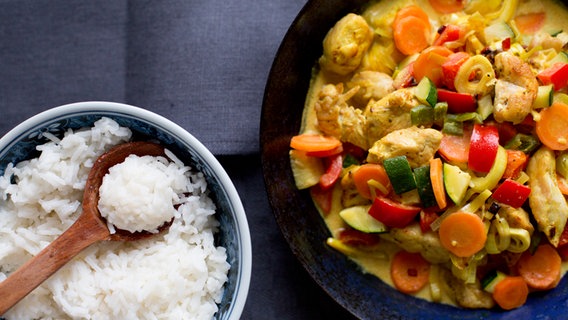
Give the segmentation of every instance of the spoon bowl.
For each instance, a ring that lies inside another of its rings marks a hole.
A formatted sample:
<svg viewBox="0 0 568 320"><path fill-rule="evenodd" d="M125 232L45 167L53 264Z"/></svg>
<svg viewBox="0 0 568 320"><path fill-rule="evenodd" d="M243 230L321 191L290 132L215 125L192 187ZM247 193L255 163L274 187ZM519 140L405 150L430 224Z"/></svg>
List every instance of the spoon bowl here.
<svg viewBox="0 0 568 320"><path fill-rule="evenodd" d="M118 145L102 155L96 160L88 176L83 194L82 213L74 224L44 249L14 272L5 280L0 283L0 315L3 314L83 250L96 242L105 240L118 241L134 241L146 238L155 234L150 232L144 231L132 233L125 230L117 229L115 233L110 232L105 219L101 216L97 206L99 198L99 190L104 177L112 166L122 162L130 155L145 156L165 156L164 148L158 144L150 142L138 141ZM158 230L162 232L170 227L172 221L166 221Z"/></svg>

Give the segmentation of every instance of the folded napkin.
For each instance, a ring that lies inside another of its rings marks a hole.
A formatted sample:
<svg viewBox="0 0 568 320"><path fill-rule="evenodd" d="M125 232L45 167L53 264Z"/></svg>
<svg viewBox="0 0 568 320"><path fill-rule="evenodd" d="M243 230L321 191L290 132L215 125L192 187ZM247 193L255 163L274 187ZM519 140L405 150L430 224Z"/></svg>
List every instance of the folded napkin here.
<svg viewBox="0 0 568 320"><path fill-rule="evenodd" d="M63 104L89 100L103 100L127 103L153 111L175 122L190 132L216 155L249 154L257 152L260 115L265 83L273 59L286 30L307 0L236 1L208 0L128 1L9 0L0 2L0 68L0 136L23 120L46 109Z"/></svg>

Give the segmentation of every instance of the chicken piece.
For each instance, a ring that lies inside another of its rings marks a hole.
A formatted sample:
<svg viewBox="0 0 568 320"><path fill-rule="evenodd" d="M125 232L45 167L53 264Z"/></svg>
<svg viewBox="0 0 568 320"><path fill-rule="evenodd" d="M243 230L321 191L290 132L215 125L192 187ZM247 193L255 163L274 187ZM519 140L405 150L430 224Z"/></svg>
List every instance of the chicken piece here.
<svg viewBox="0 0 568 320"><path fill-rule="evenodd" d="M484 291L481 287L480 281L477 279L475 283L467 284L453 275L449 269L441 268L440 273L446 281L448 287L451 291L457 305L464 308L474 308L478 309L480 308L489 309L494 307L495 303L492 297L491 293Z"/></svg>
<svg viewBox="0 0 568 320"><path fill-rule="evenodd" d="M527 166L527 173L529 177L529 184L531 191L529 198L529 203L534 217L537 222L539 230L543 232L554 246L558 246L560 237L565 227L568 216L568 206L565 199L558 186L556 174L556 162L554 152L547 147L543 146L534 153Z"/></svg>
<svg viewBox="0 0 568 320"><path fill-rule="evenodd" d="M539 32L534 35L532 40L529 46L529 50L536 47L539 47L539 50L553 49L557 52L560 52L564 46L568 43L568 33L562 32L555 36L550 35L549 33L543 32Z"/></svg>
<svg viewBox="0 0 568 320"><path fill-rule="evenodd" d="M374 163L382 163L385 159L405 155L411 167L416 168L428 164L438 149L442 139L443 135L440 131L428 128L419 128L414 126L409 128L397 130L388 134L379 140L369 149L369 153L367 157L367 162Z"/></svg>
<svg viewBox="0 0 568 320"><path fill-rule="evenodd" d="M410 114L411 109L419 105L419 101L415 97L414 88L402 88L391 93L379 100L368 104L364 113L367 119L367 138L369 147L373 145L375 141L396 130L407 128L412 126Z"/></svg>
<svg viewBox="0 0 568 320"><path fill-rule="evenodd" d="M323 54L319 61L320 65L323 69L331 71L340 75L345 75L356 70L359 66L365 54L372 43L373 39L373 31L363 17L350 13L337 22L333 28L328 32L323 42Z"/></svg>
<svg viewBox="0 0 568 320"><path fill-rule="evenodd" d="M450 254L442 245L437 234L433 232L422 233L419 224L415 223L403 228L393 228L387 233L381 234L382 239L395 243L403 249L409 252L419 252L427 260L432 263L443 263L450 260Z"/></svg>
<svg viewBox="0 0 568 320"><path fill-rule="evenodd" d="M364 149L368 149L367 145L366 130L366 120L361 109L354 108L347 103L350 98L358 91L358 87L353 88L347 92L343 94L343 83L336 84L338 85L329 84L325 85L320 91L315 106L316 116L318 120L318 126L323 133L336 137L345 142L349 142Z"/></svg>
<svg viewBox="0 0 568 320"><path fill-rule="evenodd" d="M410 109L418 104L412 88L401 89L388 94L383 98L377 101L371 101L364 111L354 107L348 103L361 87L357 86L344 93L344 85L340 83L336 85L327 84L320 90L315 106L316 115L319 129L326 134L334 136L345 142L351 143L366 150L385 135L395 130L411 127Z"/></svg>
<svg viewBox="0 0 568 320"><path fill-rule="evenodd" d="M529 65L516 56L508 52L501 52L495 56L495 67L498 78L495 85L494 114L495 120L499 122L508 121L518 124L523 121L530 112L534 101L536 97L539 85L535 75L532 71Z"/></svg>
<svg viewBox="0 0 568 320"><path fill-rule="evenodd" d="M367 70L367 71L358 72L352 77L350 81L346 83L347 89L351 89L356 87L360 88L353 98L358 104L364 107L368 104L370 100L379 100L388 94L394 91L393 80L389 75L381 72Z"/></svg>
<svg viewBox="0 0 568 320"><path fill-rule="evenodd" d="M529 214L522 208L515 208L501 203L501 207L499 210L498 214L506 220L510 228L520 228L528 231L531 236L534 232L534 228L530 221Z"/></svg>

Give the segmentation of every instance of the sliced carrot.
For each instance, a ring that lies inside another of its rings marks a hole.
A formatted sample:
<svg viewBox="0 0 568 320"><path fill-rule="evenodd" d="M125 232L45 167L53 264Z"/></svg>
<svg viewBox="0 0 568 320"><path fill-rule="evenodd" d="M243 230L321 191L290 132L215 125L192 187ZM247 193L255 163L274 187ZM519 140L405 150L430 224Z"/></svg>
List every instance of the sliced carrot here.
<svg viewBox="0 0 568 320"><path fill-rule="evenodd" d="M539 31L543 26L545 22L546 16L546 12L534 12L517 16L514 18L515 24L521 34L533 34Z"/></svg>
<svg viewBox="0 0 568 320"><path fill-rule="evenodd" d="M471 256L484 248L487 237L484 224L479 216L472 213L462 211L458 211L449 215L441 222L439 230L439 235L441 243L445 248L458 257L467 257Z"/></svg>
<svg viewBox="0 0 568 320"><path fill-rule="evenodd" d="M422 51L415 61L413 67L414 76L418 82L425 76L432 80L437 87L442 83L443 78L442 65L453 52L449 49L443 46L431 46Z"/></svg>
<svg viewBox="0 0 568 320"><path fill-rule="evenodd" d="M440 158L434 158L430 160L430 175L431 183L435 198L439 208L442 209L446 207L447 203L444 184L443 179L443 164Z"/></svg>
<svg viewBox="0 0 568 320"><path fill-rule="evenodd" d="M410 16L414 16L421 19L422 20L429 23L429 18L426 12L416 5L409 5L398 10L398 11L395 17L393 24L395 24L401 19Z"/></svg>
<svg viewBox="0 0 568 320"><path fill-rule="evenodd" d="M429 0L430 4L434 10L435 10L440 13L445 14L457 12L463 9L466 1L462 0Z"/></svg>
<svg viewBox="0 0 568 320"><path fill-rule="evenodd" d="M551 149L556 150L564 150L568 149L568 105L563 103L555 102L550 107L543 109L540 113L540 118L536 123L536 132L538 137L542 143Z"/></svg>
<svg viewBox="0 0 568 320"><path fill-rule="evenodd" d="M529 287L539 290L543 290L550 289L556 286L560 278L561 272L561 258L556 249L551 245L546 243L538 246L533 255L529 251L525 251L517 263L517 269L521 277L525 280Z"/></svg>
<svg viewBox="0 0 568 320"><path fill-rule="evenodd" d="M511 310L519 307L525 304L529 293L529 290L527 284L522 277L516 276L507 276L494 286L493 298L500 307L505 310Z"/></svg>
<svg viewBox="0 0 568 320"><path fill-rule="evenodd" d="M333 156L342 153L344 149L343 147L344 146L340 144L339 146L333 149L323 151L319 151L307 152L306 155L313 157L318 157L323 158Z"/></svg>
<svg viewBox="0 0 568 320"><path fill-rule="evenodd" d="M518 150L507 150L507 163L505 171L502 178L507 178L514 179L518 178L520 173L524 170L528 161L528 155L522 151Z"/></svg>
<svg viewBox="0 0 568 320"><path fill-rule="evenodd" d="M557 174L557 178L558 186L562 194L567 195L568 195L568 181L563 177ZM568 228L565 228L565 230L568 230ZM559 245L560 247L560 244Z"/></svg>
<svg viewBox="0 0 568 320"><path fill-rule="evenodd" d="M411 253L404 251L400 251L395 254L391 263L391 271L390 269L391 278L395 287L400 291L408 294L415 293L422 289L427 284L429 280L430 263L423 258L419 253Z"/></svg>
<svg viewBox="0 0 568 320"><path fill-rule="evenodd" d="M400 52L406 55L411 55L419 52L429 46L429 23L415 16L409 16L398 20L396 24L393 24L393 33L395 45Z"/></svg>
<svg viewBox="0 0 568 320"><path fill-rule="evenodd" d="M335 137L318 134L301 134L292 137L290 143L290 147L294 149L299 150L310 152L318 152L329 151L339 147L341 145L341 141Z"/></svg>
<svg viewBox="0 0 568 320"><path fill-rule="evenodd" d="M470 141L471 139L472 129L469 125L464 128L463 134L459 136L455 135L444 134L441 141L438 151L441 156L446 160L454 164L465 164L468 162Z"/></svg>
<svg viewBox="0 0 568 320"><path fill-rule="evenodd" d="M383 166L379 164L374 164L368 163L360 166L353 174L353 180L356 188L363 197L368 199L372 199L379 193L386 196L390 191L392 189L389 178ZM377 187L376 183L380 184L383 188ZM371 186L375 185L375 187Z"/></svg>

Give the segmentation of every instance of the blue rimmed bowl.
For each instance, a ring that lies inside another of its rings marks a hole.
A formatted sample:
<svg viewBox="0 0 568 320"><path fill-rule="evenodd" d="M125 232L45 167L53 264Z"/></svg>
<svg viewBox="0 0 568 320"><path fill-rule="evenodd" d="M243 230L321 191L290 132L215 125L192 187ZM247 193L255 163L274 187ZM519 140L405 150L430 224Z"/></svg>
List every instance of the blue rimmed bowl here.
<svg viewBox="0 0 568 320"><path fill-rule="evenodd" d="M111 118L123 127L128 127L133 133L133 140L156 140L169 149L187 165L203 173L207 181L211 197L217 206L216 217L220 223L220 231L216 236L216 244L227 248L228 261L231 265L222 300L214 319L225 320L238 320L242 313L248 293L250 283L252 263L252 250L249 227L240 198L231 180L221 165L208 149L192 135L170 120L144 109L119 103L94 101L76 103L53 108L36 115L23 122L0 138L0 174L4 174L5 167L11 162L15 163L38 156L36 146L48 142L42 133L47 132L60 137L69 129L77 129L91 126L102 117Z"/></svg>
<svg viewBox="0 0 568 320"><path fill-rule="evenodd" d="M260 128L260 141L263 172L268 198L276 220L284 237L294 254L316 283L340 305L360 319L455 319L463 320L484 319L513 319L517 320L540 319L568 319L568 280L565 276L556 288L547 292L531 294L526 304L520 308L507 312L499 310L469 310L425 301L399 292L372 275L363 273L357 265L345 256L326 245L326 240L331 234L315 207L308 191L299 191L295 185L289 161L290 139L299 132L305 103L312 75L312 68L322 53L322 43L325 36L338 20L350 12L358 12L370 1L364 0L309 0L293 22L280 45L268 77L262 109Z"/></svg>

